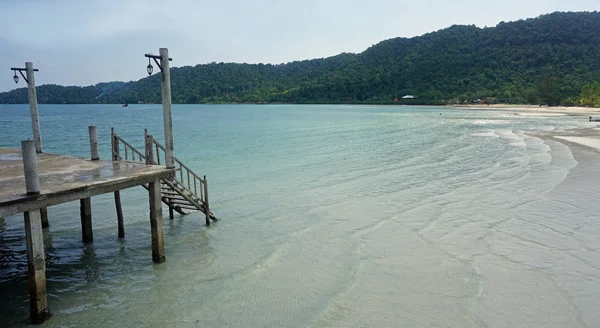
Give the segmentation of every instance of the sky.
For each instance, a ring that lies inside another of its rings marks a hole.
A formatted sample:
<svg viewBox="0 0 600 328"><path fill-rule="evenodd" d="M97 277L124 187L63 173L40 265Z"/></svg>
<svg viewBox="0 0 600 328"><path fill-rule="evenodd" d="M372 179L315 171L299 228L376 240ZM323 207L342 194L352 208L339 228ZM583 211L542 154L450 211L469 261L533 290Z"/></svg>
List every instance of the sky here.
<svg viewBox="0 0 600 328"><path fill-rule="evenodd" d="M456 24L473 24L480 27L494 26L500 22L531 18L556 11L589 11L600 10L600 2L596 0L309 0L222 0L216 1L194 0L52 0L0 0L0 62L5 68L4 78L0 78L0 92L26 86L22 81L15 86L9 67L24 67L26 61L31 61L40 71L35 74L36 84L87 85L116 80L123 81L137 80L145 76L147 61L143 56L146 52L157 54L160 47L168 47L172 66L186 66L214 62L279 63L332 56L344 52L358 53L383 40L396 37L411 37L438 30Z"/></svg>

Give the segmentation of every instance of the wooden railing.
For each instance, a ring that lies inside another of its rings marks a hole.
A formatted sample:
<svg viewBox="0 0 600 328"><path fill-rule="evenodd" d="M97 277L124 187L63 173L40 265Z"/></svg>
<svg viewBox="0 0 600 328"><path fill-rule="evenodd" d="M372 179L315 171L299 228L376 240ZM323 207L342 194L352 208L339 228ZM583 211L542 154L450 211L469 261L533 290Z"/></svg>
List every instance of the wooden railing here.
<svg viewBox="0 0 600 328"><path fill-rule="evenodd" d="M136 149L131 145L123 139L115 134L114 129L115 128L111 128L111 142L112 156L112 160L125 160L147 163L146 156ZM122 143L125 157L122 156L120 151ZM137 154L137 159L135 158Z"/></svg>
<svg viewBox="0 0 600 328"><path fill-rule="evenodd" d="M176 157L174 159L175 168L178 172L176 174L175 179L184 190L198 198L200 202L204 204L208 209L208 189L206 177L207 176L201 177ZM166 149L151 136L145 133L146 143L146 152L145 156L147 165L165 165Z"/></svg>
<svg viewBox="0 0 600 328"><path fill-rule="evenodd" d="M210 210L208 196L208 186L206 176L201 177L193 171L176 157L174 157L174 167L176 171L175 177L167 180L162 181L163 187L171 189L189 202L190 205L206 214L206 224L210 225L210 219L217 220ZM116 134L111 127L111 138L112 160L117 161L122 160L140 162L149 165L166 165L166 149L145 131L144 140L144 152L143 154ZM165 196L162 198L171 208L173 204L167 202L169 197ZM123 156L121 152L121 146L123 149Z"/></svg>

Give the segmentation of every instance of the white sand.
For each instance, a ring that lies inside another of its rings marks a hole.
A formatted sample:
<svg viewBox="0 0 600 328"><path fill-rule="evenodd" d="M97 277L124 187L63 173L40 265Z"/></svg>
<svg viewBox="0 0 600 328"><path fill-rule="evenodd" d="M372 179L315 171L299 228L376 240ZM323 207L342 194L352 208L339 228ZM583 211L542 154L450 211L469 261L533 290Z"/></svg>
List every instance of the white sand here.
<svg viewBox="0 0 600 328"><path fill-rule="evenodd" d="M482 105L455 105L454 108L480 110L503 110L517 112L521 115L528 113L538 113L544 116L548 116L549 113L559 113L565 115L587 115L596 116L600 115L600 108L574 107L563 107L559 106L555 107L541 107L533 105L517 105L495 104L490 106Z"/></svg>
<svg viewBox="0 0 600 328"><path fill-rule="evenodd" d="M599 151L600 151L600 137L587 137L565 136L555 136L555 138L565 140L574 143L593 148Z"/></svg>

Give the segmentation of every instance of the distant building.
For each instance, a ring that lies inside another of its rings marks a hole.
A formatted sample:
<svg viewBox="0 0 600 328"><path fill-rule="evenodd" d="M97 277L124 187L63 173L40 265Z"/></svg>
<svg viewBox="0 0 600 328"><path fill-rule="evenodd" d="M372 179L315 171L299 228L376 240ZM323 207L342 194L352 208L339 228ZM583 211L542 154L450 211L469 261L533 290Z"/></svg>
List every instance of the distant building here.
<svg viewBox="0 0 600 328"><path fill-rule="evenodd" d="M403 99L416 99L417 97L413 95L406 95L401 98Z"/></svg>

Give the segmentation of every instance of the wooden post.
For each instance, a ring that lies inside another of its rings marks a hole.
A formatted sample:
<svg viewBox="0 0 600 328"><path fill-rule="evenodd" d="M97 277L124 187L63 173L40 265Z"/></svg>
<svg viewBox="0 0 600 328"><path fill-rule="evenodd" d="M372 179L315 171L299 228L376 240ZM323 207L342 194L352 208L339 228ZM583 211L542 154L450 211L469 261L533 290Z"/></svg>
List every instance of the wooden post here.
<svg viewBox="0 0 600 328"><path fill-rule="evenodd" d="M171 87L170 79L169 56L167 48L161 48L159 49L161 60L161 85L163 109L163 117L165 141L165 163L167 168L174 168L174 145L172 121Z"/></svg>
<svg viewBox="0 0 600 328"><path fill-rule="evenodd" d="M169 205L169 219L172 220L174 219L174 210L173 205L171 202Z"/></svg>
<svg viewBox="0 0 600 328"><path fill-rule="evenodd" d="M120 195L120 191L114 191L114 197L117 216L118 222L118 238L125 238L124 225L124 221L121 202ZM111 159L114 161L118 160L116 153L118 153L118 144L115 139L114 128L111 128Z"/></svg>
<svg viewBox="0 0 600 328"><path fill-rule="evenodd" d="M153 144L152 139L153 141L153 136L151 135L147 135L145 140L146 144L147 158L147 160L146 164L150 165L154 165L154 157Z"/></svg>
<svg viewBox="0 0 600 328"><path fill-rule="evenodd" d="M111 128L111 149L112 153L111 157L113 161L115 161L119 160L119 143L116 135L114 132L114 128Z"/></svg>
<svg viewBox="0 0 600 328"><path fill-rule="evenodd" d="M37 153L42 153L42 144L40 128L38 110L37 98L35 86L35 82L33 66L32 62L26 62L26 72L28 87L28 97L30 108L32 124L33 135L35 144L35 148Z"/></svg>
<svg viewBox="0 0 600 328"><path fill-rule="evenodd" d="M82 240L85 244L93 241L92 219L91 210L91 198L84 198L80 200L80 211L82 230Z"/></svg>
<svg viewBox="0 0 600 328"><path fill-rule="evenodd" d="M146 164L149 164L149 159L148 157L149 153L148 149L149 145L148 140L148 136L147 129L144 129L144 155L146 158Z"/></svg>
<svg viewBox="0 0 600 328"><path fill-rule="evenodd" d="M206 176L204 176L204 197L205 217L206 225L209 226L210 224L210 211L208 195L208 189Z"/></svg>
<svg viewBox="0 0 600 328"><path fill-rule="evenodd" d="M37 165L37 159L35 145L34 141L30 140L21 141L22 149L22 156L24 168L24 174L26 187L26 191L27 195L36 195L40 193L39 180Z"/></svg>
<svg viewBox="0 0 600 328"><path fill-rule="evenodd" d="M26 186L26 191L28 195L35 195L40 193L39 180L37 169L37 161L36 148L35 141L28 140L26 141L22 141L22 154L24 167L24 171ZM42 228L49 228L49 223L47 213L47 207L40 208L40 213Z"/></svg>
<svg viewBox="0 0 600 328"><path fill-rule="evenodd" d="M80 199L80 211L82 230L82 240L85 244L93 241L92 217L91 210L91 198ZM99 160L98 145L97 132L95 126L89 126L88 128L89 132L91 159L92 160Z"/></svg>
<svg viewBox="0 0 600 328"><path fill-rule="evenodd" d="M22 141L22 153L24 166L24 170L26 185L26 191L28 195L35 195L40 193L39 188L39 178L37 170L37 159L34 141L29 140L27 141ZM49 228L49 223L47 213L47 208L44 207L40 209L40 213L42 228Z"/></svg>
<svg viewBox="0 0 600 328"><path fill-rule="evenodd" d="M161 202L161 190L160 179L155 179L154 181L148 184L149 191L150 219L151 227L152 249L152 258L155 263L161 263L165 261L163 227L163 222Z"/></svg>
<svg viewBox="0 0 600 328"><path fill-rule="evenodd" d="M96 126L89 126L89 134L90 142L91 160L96 161L94 160L99 160L98 139Z"/></svg>
<svg viewBox="0 0 600 328"><path fill-rule="evenodd" d="M116 148L115 141L115 136L114 129L115 128L111 127L111 160L114 161L116 160L115 151L115 146Z"/></svg>
<svg viewBox="0 0 600 328"><path fill-rule="evenodd" d="M41 219L39 211L35 210L30 212L25 212L24 217L26 240L27 250L28 278L30 301L30 316L33 323L38 324L42 323L51 316L48 306L46 291L45 260L42 229L41 224Z"/></svg>
<svg viewBox="0 0 600 328"><path fill-rule="evenodd" d="M42 228L49 228L48 214L47 209L46 207L40 209L41 220Z"/></svg>
<svg viewBox="0 0 600 328"><path fill-rule="evenodd" d="M124 238L125 236L124 227L124 223L122 209L120 197L120 191L115 191L114 194L116 209L118 220L118 238Z"/></svg>

